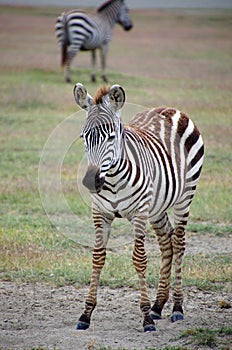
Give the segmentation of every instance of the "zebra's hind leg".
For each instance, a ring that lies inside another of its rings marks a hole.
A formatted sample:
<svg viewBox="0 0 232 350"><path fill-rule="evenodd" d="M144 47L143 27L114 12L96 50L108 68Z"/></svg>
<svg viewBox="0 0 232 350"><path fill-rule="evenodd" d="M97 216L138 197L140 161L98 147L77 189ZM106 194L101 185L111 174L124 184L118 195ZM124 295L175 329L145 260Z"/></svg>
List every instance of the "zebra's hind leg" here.
<svg viewBox="0 0 232 350"><path fill-rule="evenodd" d="M71 83L71 80L70 65L73 57L71 52L69 50L68 52L66 61L64 65L64 72L65 80L67 83Z"/></svg>
<svg viewBox="0 0 232 350"><path fill-rule="evenodd" d="M144 245L145 235L145 230L147 218L140 215L133 218L133 225L135 237L134 248L132 257L133 263L138 275L140 282L141 293L140 306L143 316L143 324L144 332L150 332L156 330L154 322L150 315L151 307L150 301L148 297L146 282L146 276L147 258Z"/></svg>
<svg viewBox="0 0 232 350"><path fill-rule="evenodd" d="M172 243L174 260L175 268L175 283L173 296L173 300L174 304L171 319L172 323L184 319L183 309L182 304L183 306L183 299L182 276L182 262L185 250L185 228L187 224L189 214L189 210L192 200L195 188L190 188L190 195L186 196L186 193L184 196L179 202L174 205L174 215L175 229L172 236ZM187 195L189 193L186 191Z"/></svg>
<svg viewBox="0 0 232 350"><path fill-rule="evenodd" d="M95 235L96 235L94 248L92 258L92 273L89 291L85 304L85 309L78 321L76 329L79 330L85 330L89 328L92 313L97 303L97 291L99 283L100 274L105 262L106 254L106 246L108 241L112 219L104 216L93 209L93 217L95 228Z"/></svg>
<svg viewBox="0 0 232 350"><path fill-rule="evenodd" d="M95 49L91 51L92 57L92 69L91 76L91 80L94 84L96 81L96 77L95 73L96 67L96 51Z"/></svg>
<svg viewBox="0 0 232 350"><path fill-rule="evenodd" d="M70 65L67 61L67 63L64 68L65 81L68 83L71 83L70 67Z"/></svg>
<svg viewBox="0 0 232 350"><path fill-rule="evenodd" d="M162 310L169 297L170 282L172 263L173 253L171 237L173 232L173 229L166 213L164 215L154 222L151 221L152 226L156 233L162 257L161 264L159 280L155 303L152 307L151 312L151 317L154 319L161 319Z"/></svg>
<svg viewBox="0 0 232 350"><path fill-rule="evenodd" d="M175 268L175 284L173 296L173 300L174 304L171 319L172 323L184 319L183 308L182 309L183 299L182 276L182 261L185 249L185 225L178 224L180 225L176 226L174 232L172 236L172 243L174 260Z"/></svg>
<svg viewBox="0 0 232 350"><path fill-rule="evenodd" d="M102 80L106 83L108 83L108 79L105 72L106 68L106 58L108 49L108 45L106 44L102 46L100 50L101 60L102 77Z"/></svg>
<svg viewBox="0 0 232 350"><path fill-rule="evenodd" d="M64 73L66 82L69 83L71 82L71 76L70 69L71 63L73 59L78 52L80 48L81 44L80 42L78 45L76 43L75 45L71 44L68 49L67 57L64 66Z"/></svg>

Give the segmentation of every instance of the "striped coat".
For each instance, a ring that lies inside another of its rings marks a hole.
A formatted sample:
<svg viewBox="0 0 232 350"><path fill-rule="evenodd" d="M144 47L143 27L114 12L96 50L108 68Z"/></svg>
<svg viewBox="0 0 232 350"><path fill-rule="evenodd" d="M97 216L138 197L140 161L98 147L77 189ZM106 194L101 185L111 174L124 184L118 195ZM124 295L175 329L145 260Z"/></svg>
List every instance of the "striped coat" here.
<svg viewBox="0 0 232 350"><path fill-rule="evenodd" d="M137 190L139 195L141 191L146 193L145 197L147 202L147 189L151 186L151 199L149 199L149 217L153 217L161 214L180 200L187 192L190 197L193 191L188 188L196 185L193 175L198 179L201 169L203 152L204 148L198 129L188 117L183 113L172 108L154 108L154 109L146 111L135 116L124 129L124 146L121 161L106 174L105 181L102 191L94 199L102 210L114 213L116 208L121 217L126 217L136 210L138 204L135 200L133 204L131 198L135 198ZM121 182L115 181L117 176L120 178L124 170L126 173L126 185L131 187L131 191L128 191L128 200L124 196L124 188L121 189ZM187 149L191 146L189 136L194 137L198 142L189 154ZM123 197L123 201L118 200L118 206L114 202L116 192L118 198ZM195 169L192 168L192 159L196 162ZM140 206L144 205L140 197ZM113 174L114 183L110 182ZM125 159L134 161L128 163ZM137 156L139 151L140 157ZM144 176L143 181L141 176Z"/></svg>
<svg viewBox="0 0 232 350"><path fill-rule="evenodd" d="M200 175L203 162L204 148L203 141L199 131L190 118L183 113L173 108L156 108L136 114L127 126L123 125L120 116L120 112L125 100L125 92L120 86L115 85L110 89L101 89L94 100L80 83L74 87L74 96L79 106L87 111L87 117L82 133L85 143L88 162L88 168L82 183L91 191L93 204L93 217L96 234L96 240L93 255L93 271L89 294L86 301L86 307L77 325L77 329L85 329L89 327L91 314L96 304L96 293L101 269L104 265L106 253L106 246L111 224L115 217L127 218L133 225L133 230L135 241L132 259L140 279L141 291L141 298L140 307L142 311L144 331L155 331L154 319L159 319L163 308L169 296L172 261L175 263L175 284L173 296L174 305L171 318L172 322L183 319L183 297L181 271L183 254L185 249L185 229L189 214L189 210ZM146 225L149 220L156 233L162 256L159 282L155 304L151 306L147 293L146 282L146 268L147 260L144 246ZM167 208L173 208L174 214L174 228L170 222L167 213Z"/></svg>

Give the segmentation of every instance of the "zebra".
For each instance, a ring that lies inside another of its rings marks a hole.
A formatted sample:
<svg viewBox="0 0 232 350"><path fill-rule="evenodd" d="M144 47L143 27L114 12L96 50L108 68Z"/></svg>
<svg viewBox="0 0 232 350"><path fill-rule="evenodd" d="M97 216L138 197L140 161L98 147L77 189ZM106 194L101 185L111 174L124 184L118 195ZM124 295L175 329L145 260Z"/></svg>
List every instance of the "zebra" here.
<svg viewBox="0 0 232 350"><path fill-rule="evenodd" d="M111 224L114 218L126 218L132 223L134 238L134 245L132 259L140 281L140 307L143 318L143 326L144 332L156 331L155 320L161 319L163 308L169 297L171 270L173 260L175 267L175 282L173 296L173 306L171 321L175 322L184 319L183 306L183 294L181 270L183 257L185 249L185 229L188 219L190 205L192 201L200 175L203 163L204 147L202 137L196 126L186 114L174 108L160 107L147 110L137 113L127 125L123 125L120 115L125 101L125 91L121 86L101 87L94 99L80 82L74 86L74 97L79 107L86 111L86 119L80 136L84 139L88 165L87 171L83 179L83 185L87 187L91 194L92 200L92 214L95 230L95 241L92 260L92 273L89 291L85 304L85 309L77 324L77 330L86 330L90 325L91 315L97 303L97 292L101 270L105 262L107 241L109 237ZM155 231L161 253L161 265L158 285L155 302L151 307L146 284L146 275L147 259L144 245L146 225L148 220ZM174 228L170 221L167 212L167 208L173 208L174 216Z"/></svg>
<svg viewBox="0 0 232 350"><path fill-rule="evenodd" d="M111 39L112 33L115 23L119 23L127 31L133 27L132 21L129 15L129 11L124 0L109 0L102 4L97 10L95 15L88 14L81 10L74 10L62 13L57 19L56 22L55 29L57 40L61 48L61 66L65 68L65 78L67 82L71 82L70 69L70 65L72 60L79 50L90 50L92 54L92 70L91 77L92 83L96 81L95 71L96 61L96 49L100 49L101 58L102 78L104 82L107 82L107 77L105 72L106 64L106 59L109 43Z"/></svg>

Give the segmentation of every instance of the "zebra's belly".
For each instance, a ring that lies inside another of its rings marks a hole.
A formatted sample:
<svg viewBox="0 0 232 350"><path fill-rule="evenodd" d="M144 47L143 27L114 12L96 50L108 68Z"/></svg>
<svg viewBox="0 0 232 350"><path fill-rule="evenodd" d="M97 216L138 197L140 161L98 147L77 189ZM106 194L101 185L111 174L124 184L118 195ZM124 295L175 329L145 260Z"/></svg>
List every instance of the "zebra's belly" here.
<svg viewBox="0 0 232 350"><path fill-rule="evenodd" d="M100 48L104 45L108 43L108 41L103 38L95 39L94 40L90 38L90 39L85 40L82 45L80 49L81 51L85 51L94 50Z"/></svg>
<svg viewBox="0 0 232 350"><path fill-rule="evenodd" d="M164 197L162 193L160 193L154 192L150 205L149 212L149 219L153 219L157 218L168 209L173 207L178 200L181 195L181 191L176 191L173 193L172 191L164 200Z"/></svg>
<svg viewBox="0 0 232 350"><path fill-rule="evenodd" d="M96 50L94 49L99 48L99 46L94 45L96 44L91 45L83 44L80 49L80 51L87 51Z"/></svg>
<svg viewBox="0 0 232 350"><path fill-rule="evenodd" d="M158 173L153 180L152 175L148 173L145 177L140 174L140 178L136 179L137 171L133 171L130 179L124 182L118 177L114 177L114 182L110 176L107 177L103 188L99 194L93 194L92 198L94 203L102 213L110 213L117 216L129 219L136 215L136 212L143 212L147 210L147 213L150 220L158 217L169 208L171 208L181 196L185 185L185 181L181 181L179 178L165 177ZM145 170L143 172L144 175Z"/></svg>
<svg viewBox="0 0 232 350"><path fill-rule="evenodd" d="M114 194L109 191L102 191L98 194L93 194L92 197L93 202L101 212L105 213L109 213L115 215L116 217L120 217L129 219L139 210L146 207L148 211L148 215L150 219L153 218L158 217L169 208L173 206L180 196L181 191L179 187L172 191L168 191L168 193L164 199L165 188L165 184L159 184L159 191L155 183L153 184L152 193L148 190L148 187L140 189L142 191L135 191L132 195L133 191L132 188L125 190L120 191Z"/></svg>

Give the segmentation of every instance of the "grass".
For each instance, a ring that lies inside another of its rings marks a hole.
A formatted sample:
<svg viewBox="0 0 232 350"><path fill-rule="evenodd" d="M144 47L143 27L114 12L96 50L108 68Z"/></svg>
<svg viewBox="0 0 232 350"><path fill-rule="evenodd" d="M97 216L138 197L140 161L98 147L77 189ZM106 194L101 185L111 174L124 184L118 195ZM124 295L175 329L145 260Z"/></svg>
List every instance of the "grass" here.
<svg viewBox="0 0 232 350"><path fill-rule="evenodd" d="M0 66L1 86L0 147L1 151L0 162L1 173L0 184L0 242L1 248L0 275L3 280L38 282L48 282L56 285L73 284L81 286L89 283L91 271L91 249L85 247L93 244L93 234L89 198L83 201L76 184L81 178L78 162L82 162L84 153L80 141L74 142L78 136L84 117L75 104L72 94L73 86L64 83L58 67L58 51L51 28L57 9L18 7L0 7L6 24L0 40L3 55ZM154 22L149 18L147 26L143 26L145 18L143 13L135 12L136 24L145 30L140 50L135 39L138 33L128 42L128 37L116 36L109 57L109 78L111 82L120 84L126 89L128 105L123 115L124 120L128 120L132 110L138 108L132 104L145 106L174 105L190 114L201 130L206 144L206 155L202 176L192 205L189 229L201 235L210 234L221 236L231 234L231 94L231 49L228 44L229 36L227 32L231 16L225 13L184 15L181 19L176 14L162 13L157 16L156 29L160 34L160 42L156 36L154 47L146 45L147 36L153 29ZM50 221L46 215L39 195L38 182L39 163L44 145L51 134L65 120L64 136L68 136L69 146L66 150L61 169L62 190L65 200L65 206L61 205L50 187L47 198L55 223ZM113 287L128 286L138 289L138 279L131 261L131 235L124 237L129 227L119 221L115 225L111 243L116 248L109 254L102 274L101 283ZM228 255L206 255L185 256L183 276L185 285L195 285L203 289L223 288L223 283L231 281L230 263L232 258ZM89 70L86 64L86 57L78 55L79 68L72 67L73 76L87 86L90 93L94 94L98 86L89 82ZM148 282L150 286L157 285L158 270L160 257L149 252ZM73 234L62 235L67 230L75 228L75 223L60 222L60 231L56 228L57 218L68 219L71 212L80 220L78 228ZM26 45L37 55L25 56L25 42L19 41L24 34L29 40ZM15 17L14 30L10 32L6 20L10 14ZM34 22L29 33L27 27L20 26L26 19ZM167 37L168 26L172 27L174 44ZM200 27L205 42L196 39ZM191 29L183 35L181 23ZM69 121L76 123L70 124L65 118L79 111ZM122 52L126 53L122 63ZM149 47L150 55L146 54Z"/></svg>
<svg viewBox="0 0 232 350"><path fill-rule="evenodd" d="M89 283L91 274L91 251L67 239L63 236L55 231L53 232L41 222L35 221L32 228L32 222L30 219L29 222L24 224L20 223L21 229L17 229L18 223L11 229L1 229L1 239L3 256L1 262L2 277L6 280L37 282L49 282L56 285L62 285L73 284L79 287ZM205 255L187 255L184 260L183 271L183 278L184 284L189 286L194 285L203 290L212 289L222 289L225 283L231 281L231 257L227 255L203 256ZM131 260L132 250L132 246L128 245L123 249L119 249L108 253L107 259L101 275L101 284L115 288L125 286L139 289L139 281ZM153 253L148 253L148 260L147 281L149 286L157 286L158 280L160 261L160 257Z"/></svg>
<svg viewBox="0 0 232 350"><path fill-rule="evenodd" d="M191 329L185 331L181 334L179 338L188 338L190 343L199 346L207 346L210 348L212 348L218 345L224 345L222 346L230 345L229 341L231 340L229 338L232 334L232 328L230 327L222 327L218 329L201 328ZM221 343L221 341L220 337L223 337L223 343ZM229 337L226 340L225 337Z"/></svg>

